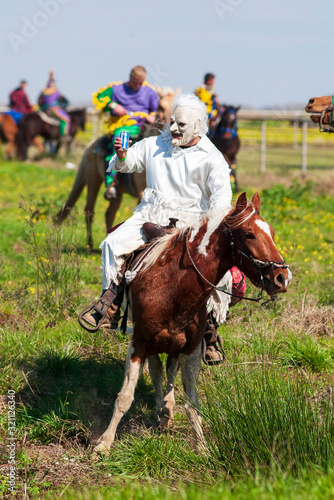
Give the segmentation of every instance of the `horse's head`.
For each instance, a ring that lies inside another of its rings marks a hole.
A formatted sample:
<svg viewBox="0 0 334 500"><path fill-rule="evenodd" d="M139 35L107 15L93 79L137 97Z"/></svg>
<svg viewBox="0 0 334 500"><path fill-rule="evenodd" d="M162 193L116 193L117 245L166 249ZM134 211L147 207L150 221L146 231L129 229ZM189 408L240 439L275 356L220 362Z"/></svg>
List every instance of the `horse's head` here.
<svg viewBox="0 0 334 500"><path fill-rule="evenodd" d="M86 117L86 109L84 108L79 108L71 111L69 111L69 115L74 123L84 131L85 131Z"/></svg>
<svg viewBox="0 0 334 500"><path fill-rule="evenodd" d="M308 103L305 108L306 113L320 113L326 108L330 106L331 106L332 102L331 96L322 96L320 97L314 97L309 99Z"/></svg>
<svg viewBox="0 0 334 500"><path fill-rule="evenodd" d="M216 135L218 135L220 139L230 139L236 135L237 131L237 113L241 106L236 107L229 105L223 105L220 110L220 120L216 130Z"/></svg>
<svg viewBox="0 0 334 500"><path fill-rule="evenodd" d="M224 218L224 225L229 234L231 244L235 261L235 265L239 267L254 284L262 288L271 296L281 293L286 292L292 277L290 270L275 246L274 239L274 230L265 220L260 217L259 213L261 200L257 193L253 196L251 203L247 201L246 193L242 193L239 197L235 206L228 215Z"/></svg>
<svg viewBox="0 0 334 500"><path fill-rule="evenodd" d="M157 92L160 98L158 108L156 114L156 123L163 128L169 124L171 116L172 110L172 105L175 98L181 91L181 88L179 88L175 91L169 87L165 87L161 88L157 85Z"/></svg>
<svg viewBox="0 0 334 500"><path fill-rule="evenodd" d="M311 120L315 123L319 124L320 131L330 132L334 132L334 96L324 96L310 99L305 109L306 112L311 113Z"/></svg>

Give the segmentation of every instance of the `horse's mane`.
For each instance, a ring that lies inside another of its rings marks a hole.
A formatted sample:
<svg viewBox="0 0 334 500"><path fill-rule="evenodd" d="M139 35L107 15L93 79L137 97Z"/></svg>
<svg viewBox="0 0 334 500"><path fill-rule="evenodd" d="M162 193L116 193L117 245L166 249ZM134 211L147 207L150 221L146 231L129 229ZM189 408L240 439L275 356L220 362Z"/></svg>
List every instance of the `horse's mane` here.
<svg viewBox="0 0 334 500"><path fill-rule="evenodd" d="M236 205L233 206L229 213L225 216L224 220L224 224L227 228L232 230L239 226L252 215L255 211L254 205L250 200L242 211L236 214L235 212L236 210Z"/></svg>
<svg viewBox="0 0 334 500"><path fill-rule="evenodd" d="M182 239L189 228L183 228L181 229L175 228L172 232L158 238L156 246L154 248L147 258L141 269L141 272L145 272L149 270L161 256L163 254L175 247L178 242ZM239 226L252 215L256 211L253 204L250 200L241 212L236 213L236 206L235 204L223 219L225 228L234 229ZM217 219L221 220L223 216L216 214L213 221L210 216L203 219L200 224L208 224L211 219L213 227L217 227ZM194 230L198 230L198 228L191 228Z"/></svg>
<svg viewBox="0 0 334 500"><path fill-rule="evenodd" d="M183 228L181 229L175 228L172 232L159 237L156 245L150 253L147 258L140 272L145 272L151 268L161 255L171 249L182 239L184 235L188 228Z"/></svg>

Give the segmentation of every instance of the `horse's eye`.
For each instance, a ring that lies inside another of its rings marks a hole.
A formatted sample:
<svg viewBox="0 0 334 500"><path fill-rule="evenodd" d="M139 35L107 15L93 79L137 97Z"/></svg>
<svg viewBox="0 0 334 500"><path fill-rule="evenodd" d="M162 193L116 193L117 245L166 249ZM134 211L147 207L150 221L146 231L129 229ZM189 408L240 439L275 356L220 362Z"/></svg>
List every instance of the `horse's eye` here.
<svg viewBox="0 0 334 500"><path fill-rule="evenodd" d="M252 233L245 233L246 239L255 239L255 235Z"/></svg>

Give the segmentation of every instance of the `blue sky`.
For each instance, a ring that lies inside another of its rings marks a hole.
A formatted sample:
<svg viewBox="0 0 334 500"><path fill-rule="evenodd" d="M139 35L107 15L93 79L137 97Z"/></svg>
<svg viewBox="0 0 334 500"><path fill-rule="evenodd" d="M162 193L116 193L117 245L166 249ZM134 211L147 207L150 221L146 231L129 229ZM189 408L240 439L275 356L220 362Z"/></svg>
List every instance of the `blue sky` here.
<svg viewBox="0 0 334 500"><path fill-rule="evenodd" d="M147 68L149 83L182 88L184 92L190 92L201 83L205 72L216 73L216 88L222 102L256 108L277 106L282 107L306 103L310 97L334 93L334 71L332 45L334 0L199 0L121 0L15 0L3 4L0 21L1 31L0 53L1 67L0 90L0 105L7 104L9 93L23 77L29 81L27 90L32 102L36 102L37 96L46 82L49 69L54 66L59 89L74 104L89 104L92 92L113 81L127 80L132 65L141 64Z"/></svg>

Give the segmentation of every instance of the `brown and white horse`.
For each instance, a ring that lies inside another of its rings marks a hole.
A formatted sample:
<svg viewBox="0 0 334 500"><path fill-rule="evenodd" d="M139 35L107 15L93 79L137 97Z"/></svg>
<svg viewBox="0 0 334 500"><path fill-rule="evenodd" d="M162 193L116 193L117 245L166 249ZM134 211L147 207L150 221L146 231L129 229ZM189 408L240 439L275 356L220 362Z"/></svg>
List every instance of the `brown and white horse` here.
<svg viewBox="0 0 334 500"><path fill-rule="evenodd" d="M305 108L306 113L311 113L311 119L314 123L318 123L320 131L330 133L334 132L334 96L322 96L309 99L309 101Z"/></svg>
<svg viewBox="0 0 334 500"><path fill-rule="evenodd" d="M206 304L215 287L228 269L235 265L255 284L272 296L286 292L292 276L290 271L274 244L274 229L259 216L260 198L257 192L248 203L246 193L241 193L235 206L226 217L218 216L203 221L197 229L187 230L174 229L172 234L163 236L150 259L138 273L130 286L130 302L133 324L133 336L128 349L124 382L116 400L113 416L107 429L97 442L94 453L107 451L113 443L119 421L133 402L136 385L146 359L148 359L150 373L156 393L156 409L162 429L170 428L173 420L174 396L174 383L177 372L180 366L187 400L185 405L186 411L200 446L205 446L198 406L197 386L201 363L201 342L204 335L207 315ZM159 354L167 352L167 385L163 394L164 369Z"/></svg>

